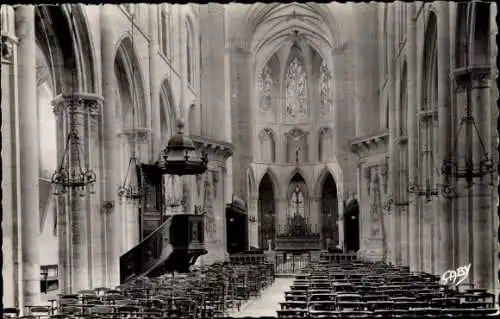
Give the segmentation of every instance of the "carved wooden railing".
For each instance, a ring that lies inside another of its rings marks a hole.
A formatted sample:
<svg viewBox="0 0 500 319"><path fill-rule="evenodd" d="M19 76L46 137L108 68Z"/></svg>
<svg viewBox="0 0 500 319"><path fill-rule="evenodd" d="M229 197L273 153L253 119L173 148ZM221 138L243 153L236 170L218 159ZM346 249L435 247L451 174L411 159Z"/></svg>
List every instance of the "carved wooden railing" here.
<svg viewBox="0 0 500 319"><path fill-rule="evenodd" d="M173 252L173 248L170 242L170 228L172 221L172 217L168 217L168 219L164 222L155 230L137 245L120 257L120 281L123 283L131 279L138 277L146 276L156 268L164 263L168 259L169 255Z"/></svg>

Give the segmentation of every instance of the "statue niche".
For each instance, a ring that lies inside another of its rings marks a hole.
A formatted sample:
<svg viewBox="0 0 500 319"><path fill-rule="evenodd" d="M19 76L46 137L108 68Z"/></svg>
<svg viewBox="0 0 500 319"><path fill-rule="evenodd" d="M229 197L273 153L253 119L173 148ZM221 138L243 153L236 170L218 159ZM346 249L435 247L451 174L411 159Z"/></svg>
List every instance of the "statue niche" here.
<svg viewBox="0 0 500 319"><path fill-rule="evenodd" d="M275 161L275 140L273 132L268 128L264 128L259 135L260 144L261 160L264 162L271 162L271 163Z"/></svg>
<svg viewBox="0 0 500 319"><path fill-rule="evenodd" d="M293 128L290 132L286 133L286 146L287 152L286 150L287 159L286 157L287 162L292 163L302 163L307 162L308 158L307 136L307 132L305 132L297 128Z"/></svg>

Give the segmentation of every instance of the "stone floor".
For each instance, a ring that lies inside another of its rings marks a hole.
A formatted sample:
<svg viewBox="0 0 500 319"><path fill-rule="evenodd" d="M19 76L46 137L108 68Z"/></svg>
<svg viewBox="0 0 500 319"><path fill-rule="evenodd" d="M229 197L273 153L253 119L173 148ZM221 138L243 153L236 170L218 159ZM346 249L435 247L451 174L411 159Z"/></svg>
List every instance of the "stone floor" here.
<svg viewBox="0 0 500 319"><path fill-rule="evenodd" d="M230 313L229 316L234 318L251 317L260 317L264 316L269 317L277 317L276 311L280 309L280 302L284 301L284 292L288 290L294 279L291 277L278 277L272 285L263 291L261 297L251 299L242 305L239 312Z"/></svg>

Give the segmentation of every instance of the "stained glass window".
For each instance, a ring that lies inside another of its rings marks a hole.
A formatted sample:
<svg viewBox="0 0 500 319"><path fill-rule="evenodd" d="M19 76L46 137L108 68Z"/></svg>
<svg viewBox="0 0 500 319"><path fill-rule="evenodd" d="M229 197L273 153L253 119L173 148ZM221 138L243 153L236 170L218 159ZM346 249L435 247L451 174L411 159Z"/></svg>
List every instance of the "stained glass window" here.
<svg viewBox="0 0 500 319"><path fill-rule="evenodd" d="M321 106L320 110L323 115L329 113L332 102L331 95L331 84L332 76L326 64L322 63L320 70L320 86L319 84Z"/></svg>
<svg viewBox="0 0 500 319"><path fill-rule="evenodd" d="M266 65L262 70L262 71L258 76L257 82L257 86L260 92L260 106L262 111L267 111L271 109L271 96L273 80L272 79L271 69Z"/></svg>
<svg viewBox="0 0 500 319"><path fill-rule="evenodd" d="M285 82L286 86L286 112L289 117L296 118L300 116L304 116L307 111L307 90L306 75L305 70L301 62L300 62L296 56L290 63L286 72Z"/></svg>

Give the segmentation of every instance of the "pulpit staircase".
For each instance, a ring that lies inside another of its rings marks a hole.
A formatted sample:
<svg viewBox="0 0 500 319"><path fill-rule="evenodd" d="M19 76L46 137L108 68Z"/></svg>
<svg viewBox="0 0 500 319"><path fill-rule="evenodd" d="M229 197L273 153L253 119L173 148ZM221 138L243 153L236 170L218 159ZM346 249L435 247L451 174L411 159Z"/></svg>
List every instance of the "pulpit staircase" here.
<svg viewBox="0 0 500 319"><path fill-rule="evenodd" d="M207 253L204 243L204 220L203 215L185 213L165 216L160 224L162 211L160 198L162 197L161 174L155 166L143 164L140 171L144 174L140 178L149 190L142 208L142 216L149 219L142 223L142 229L145 236L141 242L120 257L120 283L125 283L136 278L145 277L155 277L166 273L179 272L189 272L189 267L195 263L198 257ZM158 222L156 228L144 227L154 222L153 216Z"/></svg>
<svg viewBox="0 0 500 319"><path fill-rule="evenodd" d="M189 267L193 265L199 256L208 253L204 247L203 234L203 216L192 214L180 214L170 216L153 232L137 245L120 257L120 282L124 283L133 279L147 276L154 277L167 273L176 272L189 272Z"/></svg>

